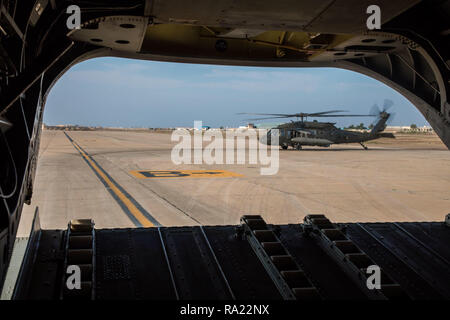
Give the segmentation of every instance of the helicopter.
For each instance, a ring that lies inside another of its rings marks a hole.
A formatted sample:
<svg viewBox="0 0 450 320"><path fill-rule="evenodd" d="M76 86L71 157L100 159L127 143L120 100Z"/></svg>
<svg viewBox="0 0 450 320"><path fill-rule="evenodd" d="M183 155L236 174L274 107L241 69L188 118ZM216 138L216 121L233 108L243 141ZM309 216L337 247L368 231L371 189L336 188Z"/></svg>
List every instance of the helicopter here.
<svg viewBox="0 0 450 320"><path fill-rule="evenodd" d="M391 138L395 138L392 133L383 132L386 127L386 123L392 115L386 111L394 104L389 100L385 100L383 110L380 111L377 105L372 106L370 114L341 114L346 110L333 110L311 113L302 112L293 114L276 114L254 113L241 113L239 114L263 115L271 117L252 119L246 119L254 121L270 119L297 118L301 120L293 121L279 125L269 130L266 135L261 137L259 141L270 146L272 134L277 134L279 139L278 143L282 149L286 149L290 146L295 149L300 150L304 145L311 146L328 147L333 144L354 143L358 143L366 150L369 148L363 142L377 139L382 137ZM370 132L363 132L351 131L337 128L333 122L329 122L307 121L308 116L309 118L332 117L379 117Z"/></svg>

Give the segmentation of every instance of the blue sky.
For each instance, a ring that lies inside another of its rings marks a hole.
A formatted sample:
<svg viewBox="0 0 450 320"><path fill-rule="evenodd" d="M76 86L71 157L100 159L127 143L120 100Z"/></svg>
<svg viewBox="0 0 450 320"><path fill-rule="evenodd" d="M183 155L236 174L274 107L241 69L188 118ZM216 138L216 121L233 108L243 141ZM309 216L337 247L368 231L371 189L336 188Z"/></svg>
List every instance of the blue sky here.
<svg viewBox="0 0 450 320"><path fill-rule="evenodd" d="M390 125L409 125L413 123L421 126L428 123L414 106L397 92L376 80L354 72L331 68L264 68L185 64L134 60L117 58L96 58L79 64L70 69L53 87L47 100L44 115L44 122L49 125L64 124L72 124L96 126L149 127L162 127L193 126L193 120L202 120L204 125L215 127L244 125L246 116L235 114L240 112L285 113L323 111L331 109L341 109L356 113L368 113L376 102L380 107L385 99L393 100L394 106L389 110L397 114ZM327 121L335 121L339 127L362 122L367 125L373 122L373 118L326 118Z"/></svg>

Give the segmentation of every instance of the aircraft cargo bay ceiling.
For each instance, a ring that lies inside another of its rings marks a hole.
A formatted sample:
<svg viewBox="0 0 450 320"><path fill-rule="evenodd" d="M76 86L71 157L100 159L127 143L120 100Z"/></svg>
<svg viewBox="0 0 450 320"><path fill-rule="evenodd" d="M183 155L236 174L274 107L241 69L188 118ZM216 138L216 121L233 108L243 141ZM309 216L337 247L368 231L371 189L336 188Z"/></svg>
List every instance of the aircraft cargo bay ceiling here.
<svg viewBox="0 0 450 320"><path fill-rule="evenodd" d="M11 168L0 179L14 184L14 171L16 172L17 192L5 200L11 212L0 206L0 281L5 271L13 244L23 203L30 201L36 165L43 110L48 92L57 79L74 64L93 57L112 56L151 60L249 66L293 67L336 67L355 71L377 79L401 93L421 112L444 143L450 148L450 25L450 1L376 0L380 12L380 29L369 30L367 22L371 15L368 9L374 2L363 0L214 0L183 1L171 0L100 0L81 1L45 0L26 1L2 0L0 6L0 129L8 139L12 151L0 154L0 167L7 168L11 166L10 158L14 159L15 169ZM24 130L24 118L29 130Z"/></svg>

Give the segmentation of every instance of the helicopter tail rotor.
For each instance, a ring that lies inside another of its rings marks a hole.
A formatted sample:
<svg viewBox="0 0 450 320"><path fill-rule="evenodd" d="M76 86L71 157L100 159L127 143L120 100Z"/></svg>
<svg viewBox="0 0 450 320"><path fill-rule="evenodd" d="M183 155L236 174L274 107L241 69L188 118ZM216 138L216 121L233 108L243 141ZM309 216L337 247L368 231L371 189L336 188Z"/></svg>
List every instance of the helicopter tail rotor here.
<svg viewBox="0 0 450 320"><path fill-rule="evenodd" d="M391 123L395 114L391 113L388 113L387 110L391 108L393 106L393 102L388 99L384 99L383 109L381 111L377 104L376 104L371 108L370 113L371 115L376 116L377 116L377 120L373 124L373 129L371 130L371 134L375 134L380 133L386 128L386 125Z"/></svg>

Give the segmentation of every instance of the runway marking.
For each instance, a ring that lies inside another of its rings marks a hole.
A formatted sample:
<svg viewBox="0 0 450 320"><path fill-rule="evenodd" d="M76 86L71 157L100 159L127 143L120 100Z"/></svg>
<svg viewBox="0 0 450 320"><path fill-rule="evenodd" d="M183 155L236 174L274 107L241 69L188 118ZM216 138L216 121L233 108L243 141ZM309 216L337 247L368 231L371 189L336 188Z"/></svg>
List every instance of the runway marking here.
<svg viewBox="0 0 450 320"><path fill-rule="evenodd" d="M146 227L161 226L159 222L153 217L127 192L85 151L65 132L64 133L75 148L80 154L104 185L123 210L137 227Z"/></svg>
<svg viewBox="0 0 450 320"><path fill-rule="evenodd" d="M169 178L204 178L227 177L241 177L244 175L224 170L133 170L129 172L134 176L139 179Z"/></svg>

